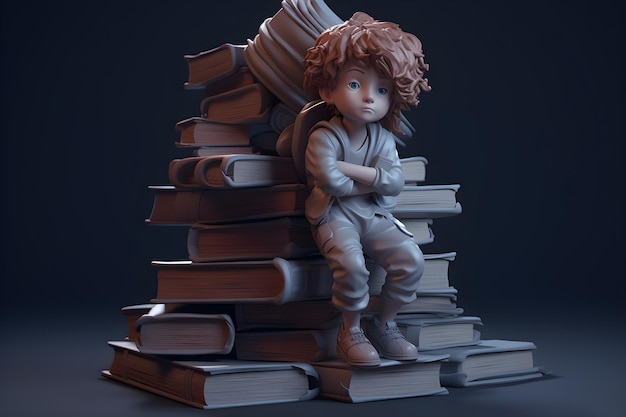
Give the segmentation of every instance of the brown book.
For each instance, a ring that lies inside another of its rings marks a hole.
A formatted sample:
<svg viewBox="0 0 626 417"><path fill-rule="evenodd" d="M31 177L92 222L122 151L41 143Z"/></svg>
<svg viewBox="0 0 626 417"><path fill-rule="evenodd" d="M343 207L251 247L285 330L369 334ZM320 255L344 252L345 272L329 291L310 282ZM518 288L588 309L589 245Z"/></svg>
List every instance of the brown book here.
<svg viewBox="0 0 626 417"><path fill-rule="evenodd" d="M266 123L269 119L270 111L276 100L266 87L259 83L255 83L240 88L204 98L200 104L200 109L201 115L209 120L227 123L249 124L260 123Z"/></svg>
<svg viewBox="0 0 626 417"><path fill-rule="evenodd" d="M249 302L282 304L295 301L314 300L329 300L332 295L331 289L333 281L331 272L325 259L318 257L291 259L277 257L273 259L210 262L174 261L153 261L152 264L157 270L158 290L153 303L238 303ZM457 290L453 286L422 291L417 287L418 301L402 308L409 312L454 313ZM372 297L368 308L371 312L380 310L379 296L385 277L384 269L373 264L369 267L371 271L369 292ZM286 322L294 319L286 316Z"/></svg>
<svg viewBox="0 0 626 417"><path fill-rule="evenodd" d="M238 330L270 328L279 329L279 328L292 329L326 329L334 327L342 323L342 319L341 312L335 308L330 300L312 300L310 301L298 301L279 305L273 304L239 304L235 305L235 322Z"/></svg>
<svg viewBox="0 0 626 417"><path fill-rule="evenodd" d="M324 360L337 359L336 345L339 326L327 329L299 329L264 331L243 331L237 332L235 345L236 357L241 360L274 361L289 362L300 362L309 363Z"/></svg>
<svg viewBox="0 0 626 417"><path fill-rule="evenodd" d="M141 352L151 354L178 355L203 355L216 354L225 355L230 353L234 345L235 333L234 323L228 314L211 314L180 312L167 312L165 304L157 304L147 313L141 316L136 322L138 337L136 341L137 346Z"/></svg>
<svg viewBox="0 0 626 417"><path fill-rule="evenodd" d="M224 43L218 47L192 55L185 55L184 58L187 62L188 66L188 80L185 84L185 87L190 89L197 88L205 88L208 84L216 82L236 72L242 67L246 65L243 55L244 45L240 45L228 43Z"/></svg>
<svg viewBox="0 0 626 417"><path fill-rule="evenodd" d="M447 394L448 390L440 385L439 374L442 362L448 355L421 355L416 362L401 362L383 359L381 365L374 367L352 367L342 360L317 362L313 365L319 375L320 385L319 396L345 402L355 403L422 396Z"/></svg>
<svg viewBox="0 0 626 417"><path fill-rule="evenodd" d="M253 84L257 81L250 71L248 67L243 66L230 75L214 83L209 83L204 89L205 96L210 96L219 94Z"/></svg>
<svg viewBox="0 0 626 417"><path fill-rule="evenodd" d="M191 117L178 122L175 127L180 133L180 140L176 143L176 147L224 146L250 146L249 131L249 126L244 125L211 121L201 117Z"/></svg>
<svg viewBox="0 0 626 417"><path fill-rule="evenodd" d="M125 319L128 327L127 334L127 339L131 341L136 341L139 335L136 328L136 323L139 318L145 314L149 313L150 311L156 304L141 304L125 306L120 310Z"/></svg>
<svg viewBox="0 0 626 417"><path fill-rule="evenodd" d="M188 232L187 248L190 259L195 262L212 262L216 261L270 259L281 257L287 259L303 257L319 253L311 233L310 225L305 217L283 217L274 219L246 222L241 222L218 225L196 224L191 227Z"/></svg>
<svg viewBox="0 0 626 417"><path fill-rule="evenodd" d="M257 362L228 359L210 360L173 360L168 357L145 354L139 351L133 342L125 341L109 341L109 345L114 351L114 357L109 370L102 371L103 376L191 406L207 409L290 402L308 400L316 397L318 393L317 385L318 381L317 374L311 365L299 363Z"/></svg>
<svg viewBox="0 0 626 417"><path fill-rule="evenodd" d="M149 188L154 192L154 198L152 210L147 222L151 224L192 224L200 222L214 224L292 216L299 216L304 214L304 202L308 194L307 186L301 184L294 185L280 185L269 187L258 187L235 189L187 190L177 189L173 186L154 186Z"/></svg>
<svg viewBox="0 0 626 417"><path fill-rule="evenodd" d="M281 304L294 301L325 299L329 299L331 295L332 277L325 260L321 258L305 260L276 258L272 260L195 263L190 261L153 261L152 265L157 269L157 297L151 301L157 303L272 303Z"/></svg>

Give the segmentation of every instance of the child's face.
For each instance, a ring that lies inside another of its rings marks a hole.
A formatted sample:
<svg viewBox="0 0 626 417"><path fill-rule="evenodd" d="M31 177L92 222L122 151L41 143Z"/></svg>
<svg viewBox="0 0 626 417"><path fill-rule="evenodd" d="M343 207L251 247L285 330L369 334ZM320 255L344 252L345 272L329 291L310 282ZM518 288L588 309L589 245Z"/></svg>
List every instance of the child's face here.
<svg viewBox="0 0 626 417"><path fill-rule="evenodd" d="M321 91L320 95L326 102L335 106L342 116L354 122L361 123L377 122L385 116L390 108L393 89L393 83L387 78L382 76L373 68L362 61L351 60L344 64L337 76L335 89L331 90Z"/></svg>

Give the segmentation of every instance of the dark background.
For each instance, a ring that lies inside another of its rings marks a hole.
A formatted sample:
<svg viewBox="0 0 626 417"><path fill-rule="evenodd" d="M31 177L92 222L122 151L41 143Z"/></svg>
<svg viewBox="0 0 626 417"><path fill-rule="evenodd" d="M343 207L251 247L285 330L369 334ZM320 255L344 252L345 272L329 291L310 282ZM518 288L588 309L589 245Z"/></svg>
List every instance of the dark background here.
<svg viewBox="0 0 626 417"><path fill-rule="evenodd" d="M545 410L573 415L612 415L626 407L602 370L611 369L615 381L626 366L618 355L626 346L623 335L624 165L624 17L617 3L596 1L326 1L342 19L361 9L378 19L394 21L423 40L432 91L423 95L419 107L407 114L418 132L400 156L426 156L428 184L459 183L462 215L434 221L435 243L422 247L425 252L458 251L449 275L466 313L483 317L485 337L532 340L538 344L537 358L555 374L546 381L489 390L462 390L444 398L379 403L363 410L428 406L428 410L495 410L532 415L531 397ZM198 113L199 94L182 89L188 72L184 57L228 42L243 43L256 35L259 24L280 9L280 1L162 1L106 2L2 2L2 124L2 277L0 307L4 352L0 356L3 405L15 415L28 415L34 406L51 411L120 415L160 410L187 412L187 407L100 379L99 374L112 360L105 340L123 338L127 329L119 311L122 306L148 302L156 293L156 276L149 264L152 259L184 259L186 228L145 226L154 198L147 186L167 183L168 161L183 154L174 147L175 122ZM317 412L327 415L356 411L331 403ZM47 397L26 386L39 378ZM546 395L546 382L556 394ZM564 398L576 397L577 407Z"/></svg>

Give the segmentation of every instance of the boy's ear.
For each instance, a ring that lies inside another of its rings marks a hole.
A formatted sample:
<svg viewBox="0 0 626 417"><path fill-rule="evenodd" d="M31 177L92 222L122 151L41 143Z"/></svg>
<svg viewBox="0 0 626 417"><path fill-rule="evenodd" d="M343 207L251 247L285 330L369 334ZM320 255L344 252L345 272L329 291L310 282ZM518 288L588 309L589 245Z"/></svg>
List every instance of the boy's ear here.
<svg viewBox="0 0 626 417"><path fill-rule="evenodd" d="M319 89L319 94L320 98L328 104L333 104L331 91L328 87L324 87Z"/></svg>

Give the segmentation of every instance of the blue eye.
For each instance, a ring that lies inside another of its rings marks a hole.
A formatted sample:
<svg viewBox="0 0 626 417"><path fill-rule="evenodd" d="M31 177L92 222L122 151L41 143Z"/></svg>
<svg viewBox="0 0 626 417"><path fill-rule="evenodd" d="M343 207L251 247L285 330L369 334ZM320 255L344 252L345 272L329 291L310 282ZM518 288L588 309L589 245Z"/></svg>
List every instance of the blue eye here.
<svg viewBox="0 0 626 417"><path fill-rule="evenodd" d="M378 93L381 95L386 95L388 91L386 88L381 87L381 88L378 89Z"/></svg>
<svg viewBox="0 0 626 417"><path fill-rule="evenodd" d="M358 82L354 81L348 83L348 88L352 90L357 90L360 86Z"/></svg>

